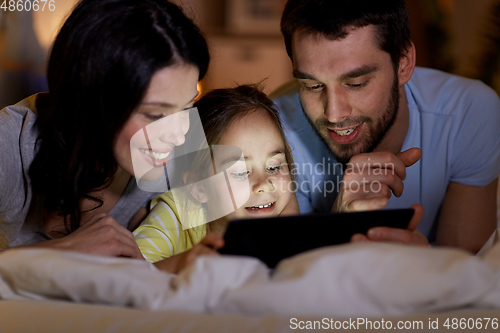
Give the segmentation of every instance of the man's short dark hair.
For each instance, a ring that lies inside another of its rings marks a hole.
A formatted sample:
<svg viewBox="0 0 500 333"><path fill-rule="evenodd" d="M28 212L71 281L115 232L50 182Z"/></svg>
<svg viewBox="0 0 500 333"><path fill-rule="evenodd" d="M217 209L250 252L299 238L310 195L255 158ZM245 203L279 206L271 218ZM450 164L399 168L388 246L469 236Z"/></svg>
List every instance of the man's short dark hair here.
<svg viewBox="0 0 500 333"><path fill-rule="evenodd" d="M375 25L379 44L382 50L389 53L395 66L399 64L399 60L406 52L411 45L409 27L408 12L405 0L288 0L281 21L281 30L284 37L287 52L292 61L292 39L295 32L300 31L310 34L318 34L332 40L340 40L348 35L350 27L358 28L370 25Z"/></svg>

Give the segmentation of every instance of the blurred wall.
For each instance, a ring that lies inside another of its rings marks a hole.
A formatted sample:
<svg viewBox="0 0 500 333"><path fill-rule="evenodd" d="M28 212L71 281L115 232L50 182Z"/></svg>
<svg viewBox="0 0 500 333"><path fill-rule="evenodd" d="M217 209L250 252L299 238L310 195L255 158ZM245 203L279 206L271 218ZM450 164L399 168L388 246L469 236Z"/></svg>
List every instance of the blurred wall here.
<svg viewBox="0 0 500 333"><path fill-rule="evenodd" d="M184 8L186 13L199 25L206 36L212 53L212 61L207 77L202 83L203 91L238 84L264 81L265 91L269 92L285 82L291 79L291 65L284 49L277 22L284 0L173 0ZM407 0L410 16L410 26L413 40L417 48L417 65L436 68L472 77L477 66L478 54L482 49L485 23L491 4L498 0ZM13 63L22 64L21 68L26 69L26 64L31 64L28 73L43 73L50 45L63 20L69 13L77 1L73 0L57 0L56 11L34 12L32 17L28 12L21 15L11 15L8 24L5 15L0 10L0 73L12 75ZM4 74L4 81L0 81L0 107L9 99L9 103L21 98L19 94L28 95L44 87L29 84L21 79L22 93L15 94L6 90L14 86L13 79L6 79ZM26 61L27 54L31 54L32 60ZM16 53L20 59L12 58ZM18 75L27 75L24 71Z"/></svg>
<svg viewBox="0 0 500 333"><path fill-rule="evenodd" d="M16 11L10 12L0 11L0 108L15 103L32 94L48 89L45 73L50 46L62 23L77 1L73 0L57 0L54 12L47 8L43 11Z"/></svg>

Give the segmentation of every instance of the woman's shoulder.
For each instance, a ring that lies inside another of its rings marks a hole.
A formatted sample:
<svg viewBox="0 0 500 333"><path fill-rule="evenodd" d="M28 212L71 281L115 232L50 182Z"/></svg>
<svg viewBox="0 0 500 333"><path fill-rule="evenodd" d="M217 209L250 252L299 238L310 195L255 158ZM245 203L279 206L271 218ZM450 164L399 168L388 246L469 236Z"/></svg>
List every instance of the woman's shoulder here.
<svg viewBox="0 0 500 333"><path fill-rule="evenodd" d="M48 94L44 93L40 93L31 96L13 105L8 106L0 110L0 135L2 139L0 143L1 144L14 140L19 141L20 136L31 135L37 135L35 128L35 124L37 117L37 101L38 101Z"/></svg>
<svg viewBox="0 0 500 333"><path fill-rule="evenodd" d="M49 95L46 91L41 93L38 93L30 96L22 100L15 104L7 106L0 111L0 112L9 114L13 116L17 116L24 117L28 115L28 114L32 114L36 116L38 107L41 103L46 104L48 100Z"/></svg>
<svg viewBox="0 0 500 333"><path fill-rule="evenodd" d="M0 110L0 149L2 152L2 157L0 160L0 192L0 227L9 242L15 241L15 236L25 221L30 206L31 194L31 190L29 186L28 171L35 154L35 143L38 136L38 132L35 125L36 121L36 107L38 96L34 95L14 105L6 107Z"/></svg>
<svg viewBox="0 0 500 333"><path fill-rule="evenodd" d="M29 97L14 105L8 106L0 111L0 148L3 157L0 163L0 173L10 172L6 169L28 167L34 157L35 151L35 143L38 136L38 131L36 128L36 106L37 100L40 94L36 94Z"/></svg>

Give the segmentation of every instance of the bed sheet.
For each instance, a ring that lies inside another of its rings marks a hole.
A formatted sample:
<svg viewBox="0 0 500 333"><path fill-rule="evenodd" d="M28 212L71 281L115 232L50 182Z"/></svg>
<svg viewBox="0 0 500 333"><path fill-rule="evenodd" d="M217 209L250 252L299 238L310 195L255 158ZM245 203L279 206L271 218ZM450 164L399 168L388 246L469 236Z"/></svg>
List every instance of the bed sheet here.
<svg viewBox="0 0 500 333"><path fill-rule="evenodd" d="M320 331L324 332L340 330L324 325L325 317L305 316L254 316L219 314L204 314L187 312L142 310L109 306L71 303L60 301L0 301L0 332L7 333L33 332L42 333L86 333L90 332L101 333L135 333L139 332L158 333L180 332L187 333L203 332L207 333L260 332L264 333L271 332ZM392 316L360 318L366 323L351 327L351 331L364 332L442 332L446 331L459 332L499 332L498 328L493 328L490 322L489 328L455 329L446 329L445 325L447 318L450 323L454 318L477 322L478 318L485 324L487 318L500 318L500 310L472 309L461 309L452 311L433 313L422 313L404 316ZM341 323L356 322L359 318L348 317L327 317L326 322L336 321ZM385 329L373 330L373 324L385 322ZM306 330L308 324L314 327L316 321L324 326ZM388 329L388 322L391 322L392 328ZM372 323L371 329L368 322ZM401 330L396 326L401 325Z"/></svg>
<svg viewBox="0 0 500 333"><path fill-rule="evenodd" d="M110 258L44 249L13 249L0 253L0 300L66 300L75 302L130 307L143 310L192 312L197 313L250 315L359 317L400 316L429 312L445 311L472 306L495 309L500 308L500 243L495 235L487 251L475 257L463 251L449 248L428 248L378 243L358 243L327 247L304 253L283 261L272 272L258 259L232 256L202 257L178 275L161 272L148 262L122 258Z"/></svg>

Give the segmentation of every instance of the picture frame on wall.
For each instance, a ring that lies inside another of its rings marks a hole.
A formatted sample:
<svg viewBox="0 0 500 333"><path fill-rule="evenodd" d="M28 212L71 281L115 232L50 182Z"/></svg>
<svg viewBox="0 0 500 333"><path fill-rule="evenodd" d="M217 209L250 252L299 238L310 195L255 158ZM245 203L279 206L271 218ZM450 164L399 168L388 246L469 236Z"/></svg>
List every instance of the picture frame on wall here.
<svg viewBox="0 0 500 333"><path fill-rule="evenodd" d="M255 34L278 35L280 34L280 21L283 10L287 0L226 0L226 28L228 32L239 34Z"/></svg>

